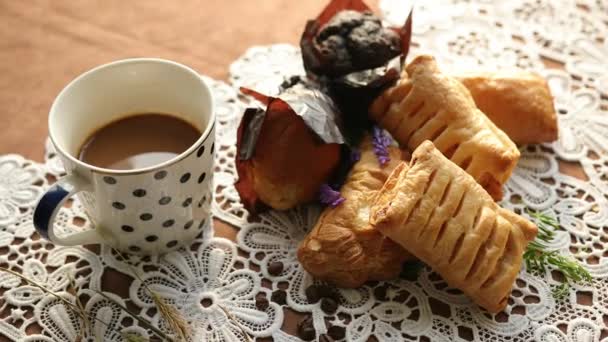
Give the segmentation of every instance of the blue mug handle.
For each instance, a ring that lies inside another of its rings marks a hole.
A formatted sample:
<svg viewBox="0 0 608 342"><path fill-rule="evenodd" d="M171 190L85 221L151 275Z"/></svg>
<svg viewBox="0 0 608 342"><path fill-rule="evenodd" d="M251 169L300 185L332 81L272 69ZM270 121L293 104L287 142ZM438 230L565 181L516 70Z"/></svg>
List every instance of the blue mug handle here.
<svg viewBox="0 0 608 342"><path fill-rule="evenodd" d="M81 232L70 234L66 236L59 236L54 233L54 221L57 214L65 202L72 196L81 191L87 189L87 183L75 175L67 175L52 185L46 192L39 201L35 209L33 217L34 225L38 233L45 238L49 240L54 244L64 246L70 246L102 243L104 240L97 229L91 229Z"/></svg>

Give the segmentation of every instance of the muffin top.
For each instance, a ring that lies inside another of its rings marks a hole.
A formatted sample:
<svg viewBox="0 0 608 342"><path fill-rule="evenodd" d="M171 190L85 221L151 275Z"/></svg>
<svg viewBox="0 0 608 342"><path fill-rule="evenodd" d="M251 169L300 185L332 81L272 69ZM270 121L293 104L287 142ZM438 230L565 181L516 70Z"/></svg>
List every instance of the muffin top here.
<svg viewBox="0 0 608 342"><path fill-rule="evenodd" d="M401 39L396 31L382 26L381 20L370 11L362 12L350 10L344 10L339 12L323 26L318 31L314 41L315 47L323 61L323 73L329 76L341 76L356 71L364 70L381 66L401 53Z"/></svg>

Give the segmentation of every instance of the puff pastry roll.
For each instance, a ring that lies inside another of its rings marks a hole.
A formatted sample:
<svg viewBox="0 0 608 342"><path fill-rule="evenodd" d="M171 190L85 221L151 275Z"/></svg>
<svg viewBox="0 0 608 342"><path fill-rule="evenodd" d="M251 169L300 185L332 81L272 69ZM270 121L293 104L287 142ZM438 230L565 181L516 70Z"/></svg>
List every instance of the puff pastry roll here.
<svg viewBox="0 0 608 342"><path fill-rule="evenodd" d="M406 67L399 84L389 89L376 99L370 108L370 116L384 128L389 131L400 144L413 150L425 140L431 140L440 151L455 163L465 170L497 200L502 199L502 186L509 178L520 156L517 146L477 108L469 92L459 81L440 72L433 57L424 55L416 58Z"/></svg>
<svg viewBox="0 0 608 342"><path fill-rule="evenodd" d="M528 242L536 237L537 227L526 219L508 210L499 207L479 184L469 175L439 152L430 141L425 141L414 151L410 168L403 164L396 167L379 193L370 213L370 223L379 231L399 244L438 272L450 286L460 289L482 307L494 313L505 308L513 284L520 270L523 254Z"/></svg>
<svg viewBox="0 0 608 342"><path fill-rule="evenodd" d="M502 130L517 144L527 144L549 142L556 140L558 136L557 118L551 93L546 80L537 74L520 70L516 71L465 73L454 75L470 92L478 108L498 127Z"/></svg>
<svg viewBox="0 0 608 342"><path fill-rule="evenodd" d="M297 256L304 268L316 278L330 282L338 286L351 288L358 287L368 280L385 280L395 278L399 275L403 261L411 257L403 248L373 229L369 223L370 208L377 193L390 173L401 161L401 151L395 147L389 147L390 160L384 167L380 166L372 148L369 136L362 143L360 160L353 166L340 192L346 200L336 208L329 207L324 210L315 226L300 244Z"/></svg>

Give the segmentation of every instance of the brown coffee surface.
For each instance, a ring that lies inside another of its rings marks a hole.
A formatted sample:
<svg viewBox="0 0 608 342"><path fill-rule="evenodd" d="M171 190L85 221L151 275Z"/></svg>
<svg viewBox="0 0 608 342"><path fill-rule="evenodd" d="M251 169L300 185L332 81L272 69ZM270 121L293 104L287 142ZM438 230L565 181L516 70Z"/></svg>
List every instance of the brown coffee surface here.
<svg viewBox="0 0 608 342"><path fill-rule="evenodd" d="M185 121L169 114L147 113L131 115L108 124L95 131L85 142L81 147L78 155L80 160L92 165L104 168L122 170L137 169L157 165L175 157L185 151L196 142L201 135L200 131Z"/></svg>

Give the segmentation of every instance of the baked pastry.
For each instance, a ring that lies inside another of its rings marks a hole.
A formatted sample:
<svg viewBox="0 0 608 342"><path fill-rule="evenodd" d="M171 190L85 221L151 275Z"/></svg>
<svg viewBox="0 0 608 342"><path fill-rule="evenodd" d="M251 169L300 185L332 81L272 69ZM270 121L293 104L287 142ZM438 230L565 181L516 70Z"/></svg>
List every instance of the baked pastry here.
<svg viewBox="0 0 608 342"><path fill-rule="evenodd" d="M386 91L376 99L370 108L370 116L384 128L389 131L400 144L413 150L425 140L431 140L440 151L455 163L468 172L478 183L482 185L495 200L502 199L502 186L509 178L520 156L518 149L505 133L495 126L476 106L469 92L459 81L440 72L433 57L422 55L414 59L406 68L399 83Z"/></svg>
<svg viewBox="0 0 608 342"><path fill-rule="evenodd" d="M300 244L297 256L303 267L316 278L330 282L338 286L350 288L358 287L368 280L384 280L396 278L400 274L402 262L409 258L410 254L397 244L373 229L369 223L369 211L376 194L394 167L400 163L401 151L395 147L389 147L390 160L382 167L375 156L369 136L365 136L361 146L361 157L351 170L340 192L346 201L334 208L327 207L322 213L315 226Z"/></svg>
<svg viewBox="0 0 608 342"><path fill-rule="evenodd" d="M505 308L513 284L520 270L523 254L529 241L536 237L537 227L526 219L508 210L499 207L482 187L469 175L439 152L430 141L425 141L415 150L409 167L404 164L397 166L384 185L371 209L370 222L377 230L399 244L439 273L450 286L460 289L482 307L494 313Z"/></svg>
<svg viewBox="0 0 608 342"><path fill-rule="evenodd" d="M325 144L318 139L299 116L285 112L276 112L279 114L267 113L258 138L253 157L249 160L240 163L239 174L239 180L237 186L243 202L249 211L255 212L256 203L249 203L244 184L248 184L254 192L257 200L275 209L285 210L316 199L319 188L331 175L339 163L340 153L340 146L336 144Z"/></svg>
<svg viewBox="0 0 608 342"><path fill-rule="evenodd" d="M332 77L344 75L356 71L370 69L382 66L391 59L401 54L401 39L398 31L382 25L382 19L369 11L360 11L347 9L339 11L317 30L312 42L312 51L316 56L314 64L308 57L304 59L305 67L316 74Z"/></svg>
<svg viewBox="0 0 608 342"><path fill-rule="evenodd" d="M303 65L308 78L317 81L325 92L332 98L342 114L344 131L350 146L358 145L369 127L368 108L376 97L383 91L394 84L399 79L400 61L405 59L408 53L411 39L412 25L411 12L402 27L390 27L365 4L364 0L329 0L326 6L316 18L308 20L300 40L300 47Z"/></svg>
<svg viewBox="0 0 608 342"><path fill-rule="evenodd" d="M319 91L293 86L278 97L269 97L248 89L240 89L245 93L253 96L267 105L265 110L258 108L248 108L243 115L237 131L237 153L235 160L238 177L235 187L246 209L252 214L268 207L280 210L285 210L315 200L321 185L327 181L339 165L341 152L341 144L327 139L341 140L340 133L336 123L334 108ZM314 122L316 128L320 127L325 136L321 135L307 124L307 120ZM293 109L292 104L298 111Z"/></svg>
<svg viewBox="0 0 608 342"><path fill-rule="evenodd" d="M470 92L478 108L486 115L517 144L529 144L555 141L558 137L557 118L551 93L546 80L535 73L523 71L505 71L503 72L473 72L454 75Z"/></svg>

